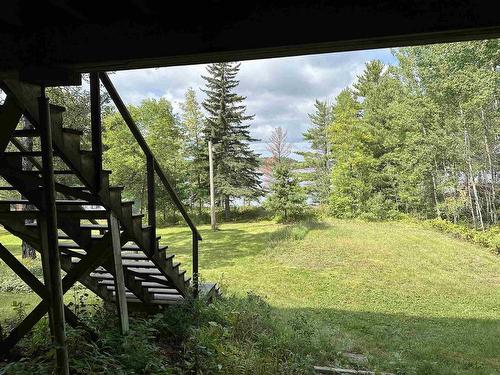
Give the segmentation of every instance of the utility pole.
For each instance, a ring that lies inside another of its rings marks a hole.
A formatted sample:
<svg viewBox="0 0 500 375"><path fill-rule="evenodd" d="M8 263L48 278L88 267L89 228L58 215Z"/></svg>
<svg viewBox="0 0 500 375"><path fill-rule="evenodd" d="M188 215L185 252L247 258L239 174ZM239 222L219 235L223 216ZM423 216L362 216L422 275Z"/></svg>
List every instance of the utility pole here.
<svg viewBox="0 0 500 375"><path fill-rule="evenodd" d="M213 161L212 144L211 140L208 141L209 163L209 170L210 192L210 199L211 221L211 227L214 231L217 229L215 211L215 197L214 180Z"/></svg>

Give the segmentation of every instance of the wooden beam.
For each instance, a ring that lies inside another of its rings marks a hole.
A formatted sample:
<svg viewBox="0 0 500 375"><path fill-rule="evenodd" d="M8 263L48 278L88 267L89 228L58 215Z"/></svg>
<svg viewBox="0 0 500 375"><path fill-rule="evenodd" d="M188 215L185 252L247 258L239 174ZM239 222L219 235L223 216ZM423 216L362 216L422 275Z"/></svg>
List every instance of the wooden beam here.
<svg viewBox="0 0 500 375"><path fill-rule="evenodd" d="M102 142L101 106L100 82L98 73L90 73L90 90L91 112L91 132L92 148L94 160L95 176L95 186L96 192L99 192L101 186L102 158L103 153Z"/></svg>
<svg viewBox="0 0 500 375"><path fill-rule="evenodd" d="M127 302L126 296L125 283L121 253L120 228L118 220L112 212L109 219L109 226L111 233L112 241L113 261L115 288L115 298L117 306L117 310L120 324L121 332L124 335L128 333L129 329L129 324Z"/></svg>
<svg viewBox="0 0 500 375"><path fill-rule="evenodd" d="M63 290L62 290L60 257L58 245L57 211L56 204L52 141L51 121L50 116L49 101L45 94L46 89L42 88L41 95L38 99L40 136L41 142L44 190L43 191L44 199L43 216L40 220L40 233L42 241L41 255L45 284L49 293L48 303L49 307L49 319L56 356L56 374L69 374L69 362L66 341Z"/></svg>
<svg viewBox="0 0 500 375"><path fill-rule="evenodd" d="M19 80L32 84L48 86L77 86L81 85L82 78L80 73L71 70L58 67L52 67L32 66L30 67L25 67L19 70Z"/></svg>
<svg viewBox="0 0 500 375"><path fill-rule="evenodd" d="M12 137L12 134L16 127L22 115L21 109L17 105L11 95L10 93L6 98L4 104L0 108L0 152L4 151Z"/></svg>

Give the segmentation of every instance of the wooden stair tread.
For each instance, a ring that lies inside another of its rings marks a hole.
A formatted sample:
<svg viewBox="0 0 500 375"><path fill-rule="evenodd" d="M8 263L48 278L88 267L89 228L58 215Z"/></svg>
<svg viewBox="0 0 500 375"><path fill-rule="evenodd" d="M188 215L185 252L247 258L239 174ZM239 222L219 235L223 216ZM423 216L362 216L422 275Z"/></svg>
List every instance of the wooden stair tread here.
<svg viewBox="0 0 500 375"><path fill-rule="evenodd" d="M150 278L157 280L154 282L144 280L144 277L136 276L134 276L134 280L140 282L144 285L145 282L150 283L155 285L159 285L163 286L172 287L172 285L169 280L162 276L151 276ZM89 276L96 279L100 281L98 282L105 281L110 281L114 280L114 276L108 272L100 272L92 271Z"/></svg>
<svg viewBox="0 0 500 375"><path fill-rule="evenodd" d="M33 129L17 129L13 132L13 136L16 137L36 137L40 135L39 131L37 129L31 128Z"/></svg>
<svg viewBox="0 0 500 375"><path fill-rule="evenodd" d="M101 206L91 202L82 200L68 200L64 199L66 200L56 200L56 205L68 205L87 206ZM3 200L0 200L0 204L31 204L33 203L28 200L22 199L7 199Z"/></svg>
<svg viewBox="0 0 500 375"><path fill-rule="evenodd" d="M164 295L174 295L181 296L178 291L177 289L164 287L152 288L143 286L146 292L153 294ZM107 290L111 291L115 291L115 287L114 282L113 280L109 285L105 285Z"/></svg>
<svg viewBox="0 0 500 375"><path fill-rule="evenodd" d="M177 305L181 303L184 303L184 299L180 300L166 300L155 299L151 300L151 305ZM127 303L136 303L141 304L144 302L143 301L135 297L127 297ZM112 295L112 299L113 303L115 301L115 297L113 296Z"/></svg>

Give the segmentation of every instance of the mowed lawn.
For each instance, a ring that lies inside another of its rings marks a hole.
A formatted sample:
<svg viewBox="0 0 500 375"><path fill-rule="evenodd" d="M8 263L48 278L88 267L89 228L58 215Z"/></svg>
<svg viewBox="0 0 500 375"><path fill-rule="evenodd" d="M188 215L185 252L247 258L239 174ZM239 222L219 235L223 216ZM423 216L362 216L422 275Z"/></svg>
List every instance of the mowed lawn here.
<svg viewBox="0 0 500 375"><path fill-rule="evenodd" d="M389 371L400 374L458 374L483 375L500 374L500 258L487 250L415 224L397 222L373 223L354 221L329 220L322 223L289 231L285 226L267 222L221 224L220 231L212 232L207 225L200 228L204 239L200 245L200 267L202 280L220 282L226 295L243 296L250 292L263 296L272 307L275 318L288 322L304 336L307 344L317 349L313 362L319 365L335 365L356 366ZM191 250L189 230L178 227L158 230L162 240L184 265L190 271ZM37 299L34 295L1 293L0 318L12 315L12 300L34 303ZM20 243L12 236L0 233L0 242L18 254ZM362 354L368 359L359 363L346 357L349 353ZM324 363L324 359L334 357L340 360ZM0 266L0 272L6 272L5 266Z"/></svg>
<svg viewBox="0 0 500 375"><path fill-rule="evenodd" d="M500 374L500 258L485 249L418 225L397 222L373 223L354 221L331 220L315 226L301 239L275 243L276 233L284 228L271 222L223 224L220 231L215 233L202 226L200 266L202 279L221 282L225 293L242 296L251 291L264 297L274 308L278 319L306 321L311 344L318 346L318 351L363 354L369 360L361 366L402 373L433 374ZM187 232L180 236L184 229L166 229L159 231L164 240L186 265L190 260L190 245ZM318 358L329 356L318 353Z"/></svg>

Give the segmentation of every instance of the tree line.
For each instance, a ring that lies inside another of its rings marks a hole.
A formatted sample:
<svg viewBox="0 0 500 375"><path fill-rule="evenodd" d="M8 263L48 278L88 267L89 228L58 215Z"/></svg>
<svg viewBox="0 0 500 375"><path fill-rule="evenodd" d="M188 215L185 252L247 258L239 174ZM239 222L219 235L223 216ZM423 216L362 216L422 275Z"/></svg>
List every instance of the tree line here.
<svg viewBox="0 0 500 375"><path fill-rule="evenodd" d="M146 99L136 106L128 106L132 115L157 159L170 176L176 190L181 198L192 210L201 214L209 199L209 186L208 141L212 141L213 147L214 180L217 205L223 210L226 218L230 217L230 209L235 199L256 200L263 194L261 186L258 155L250 148L250 143L255 141L250 135L249 129L253 115L246 114L245 98L235 91L239 83L236 77L240 67L240 63L216 63L207 66L207 74L203 76L205 99L200 104L193 89L189 88L181 105L181 114L174 113L172 104L165 99ZM145 160L138 146L118 113L112 111L103 118L105 154L104 161L107 168L113 171L111 178L113 183L127 186L126 194L138 202L141 210L145 207L146 191ZM176 221L176 213L163 187L157 186L157 205L163 212L162 218L166 221Z"/></svg>
<svg viewBox="0 0 500 375"><path fill-rule="evenodd" d="M303 153L305 165L314 171L302 178L311 182L308 186L309 192L316 202L327 207L332 214L339 217L391 218L406 214L423 218L442 218L456 223L465 221L479 230L498 222L498 182L500 125L499 121L500 43L499 39L401 48L392 51L397 63L389 66L377 60L368 62L352 86L345 88L335 99L333 104L316 100L314 113L310 115L311 127L303 136L310 141L312 151Z"/></svg>

